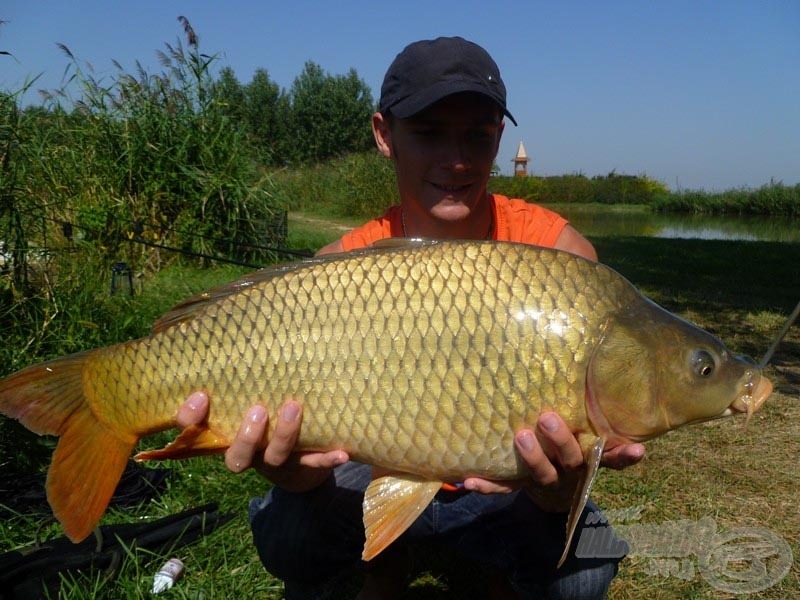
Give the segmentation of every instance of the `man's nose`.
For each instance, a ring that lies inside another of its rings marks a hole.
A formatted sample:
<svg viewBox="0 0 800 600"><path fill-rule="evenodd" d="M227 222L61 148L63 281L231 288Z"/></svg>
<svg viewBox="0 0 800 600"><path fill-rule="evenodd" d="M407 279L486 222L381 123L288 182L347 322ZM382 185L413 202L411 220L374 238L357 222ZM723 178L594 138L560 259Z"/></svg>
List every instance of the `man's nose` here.
<svg viewBox="0 0 800 600"><path fill-rule="evenodd" d="M443 161L447 167L456 171L461 171L467 169L471 163L471 159L468 145L466 141L458 138L453 138L448 141L444 152Z"/></svg>

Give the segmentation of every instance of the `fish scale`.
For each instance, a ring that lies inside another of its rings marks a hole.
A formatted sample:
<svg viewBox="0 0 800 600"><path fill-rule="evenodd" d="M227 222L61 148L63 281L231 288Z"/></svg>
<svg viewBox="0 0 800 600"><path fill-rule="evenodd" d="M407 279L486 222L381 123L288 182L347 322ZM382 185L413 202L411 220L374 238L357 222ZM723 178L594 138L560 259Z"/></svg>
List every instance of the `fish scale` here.
<svg viewBox="0 0 800 600"><path fill-rule="evenodd" d="M686 422L719 416L730 407L759 407L771 389L755 365L731 356L717 339L655 306L612 269L568 253L512 243L392 241L392 248L377 248L266 269L182 303L156 323L152 336L31 366L0 382L0 410L39 432L62 435L48 477L49 499L68 536L79 541L88 535L103 513L120 473L140 437L175 426L176 411L191 391L206 390L211 400L207 424L186 429L167 448L139 453L139 458L178 458L224 450L233 439L248 407L261 402L273 419L289 394L303 403L303 421L297 448L303 450L344 449L352 459L389 469L393 474L375 480L365 494L366 560L372 557L409 525L443 483L476 475L493 479L516 479L528 472L515 453L513 436L520 428L533 426L544 409L557 411L577 437L590 466L571 514L581 514L604 444L648 439ZM713 359L717 372L713 381L701 382L696 358ZM92 473L76 496L73 489L76 473Z"/></svg>

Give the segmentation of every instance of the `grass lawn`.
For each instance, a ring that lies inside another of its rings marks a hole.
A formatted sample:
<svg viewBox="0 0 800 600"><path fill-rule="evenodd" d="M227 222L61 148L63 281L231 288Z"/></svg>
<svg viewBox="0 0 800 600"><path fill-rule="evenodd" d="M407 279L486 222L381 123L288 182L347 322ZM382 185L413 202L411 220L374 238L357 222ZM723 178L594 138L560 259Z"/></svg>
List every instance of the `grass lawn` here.
<svg viewBox="0 0 800 600"><path fill-rule="evenodd" d="M795 557L800 556L800 511L798 507L800 439L800 322L793 327L765 371L775 384L775 395L744 429L741 419L690 426L648 443L644 463L620 472L602 471L592 498L628 529L663 531L682 525L683 539L700 540L709 523L718 531L710 546L679 547L664 540L648 553L644 547L623 562L609 597L616 600L640 598L728 598L725 586L753 565L742 560L745 551L762 551L765 578L779 566L779 559L762 540L737 543L735 533L747 527L762 533L766 530L790 546ZM666 240L642 238L594 238L601 259L619 271L658 303L721 336L732 350L760 358L800 297L800 244ZM209 502L217 503L221 512L235 515L229 525L174 553L186 563L185 577L163 598L281 598L283 586L264 572L252 544L245 514L249 498L266 490L266 483L253 473L233 477L216 457L166 463L173 471L166 492L153 501L134 509L109 511L103 523L133 522L160 517ZM168 557L130 549L113 580L106 581L103 573L80 575L62 584L62 598L147 598L154 574ZM290 240L292 247L315 249L339 236L351 223L334 223L310 214L290 215ZM195 272L175 270L159 284L158 278L144 287L144 294L161 294L169 287L170 303L236 275L229 269L205 272L200 282ZM31 545L38 534L40 540L60 534L60 527L37 518L19 516L0 520L0 552ZM779 583L749 597L782 599L800 596L800 571L795 566ZM410 598L448 597L448 582L432 576L419 579L408 594ZM20 450L42 444L21 438L17 446L0 445L0 465L9 470L20 463ZM160 447L172 437L167 432L144 440L147 448Z"/></svg>

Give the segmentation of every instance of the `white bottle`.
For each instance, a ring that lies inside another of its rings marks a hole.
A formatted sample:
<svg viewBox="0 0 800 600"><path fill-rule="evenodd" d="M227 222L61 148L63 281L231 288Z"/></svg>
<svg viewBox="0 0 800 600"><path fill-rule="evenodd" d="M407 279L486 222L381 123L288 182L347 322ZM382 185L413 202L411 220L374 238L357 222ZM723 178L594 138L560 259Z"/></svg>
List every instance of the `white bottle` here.
<svg viewBox="0 0 800 600"><path fill-rule="evenodd" d="M152 590L152 594L158 594L172 588L174 584L181 576L184 570L184 564L179 558L172 558L164 564L154 578L154 582Z"/></svg>

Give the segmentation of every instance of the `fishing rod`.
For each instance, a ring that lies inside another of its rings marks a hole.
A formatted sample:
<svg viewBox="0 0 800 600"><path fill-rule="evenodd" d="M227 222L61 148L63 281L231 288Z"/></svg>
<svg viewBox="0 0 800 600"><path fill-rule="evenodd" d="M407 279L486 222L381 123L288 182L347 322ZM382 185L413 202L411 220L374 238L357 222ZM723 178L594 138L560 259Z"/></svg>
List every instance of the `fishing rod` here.
<svg viewBox="0 0 800 600"><path fill-rule="evenodd" d="M785 336L791 326L800 314L800 301L798 303L787 320L784 326L760 362L759 366L762 370L772 357L777 347Z"/></svg>

